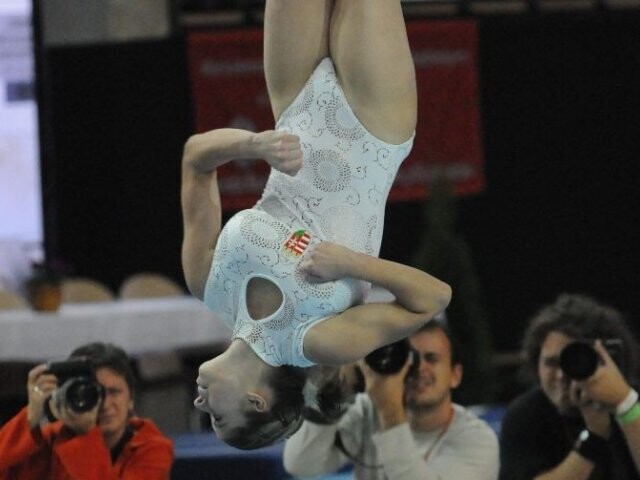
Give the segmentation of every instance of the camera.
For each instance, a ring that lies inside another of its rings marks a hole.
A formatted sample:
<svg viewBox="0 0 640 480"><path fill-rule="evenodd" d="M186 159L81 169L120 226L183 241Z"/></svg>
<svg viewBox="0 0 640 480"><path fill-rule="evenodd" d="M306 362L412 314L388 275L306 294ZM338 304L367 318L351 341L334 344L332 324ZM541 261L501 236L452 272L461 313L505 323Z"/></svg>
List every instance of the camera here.
<svg viewBox="0 0 640 480"><path fill-rule="evenodd" d="M569 344L561 351L559 360L562 371L570 378L578 381L587 379L593 375L601 362L600 356L595 349L593 340L578 340ZM608 339L601 342L616 364L621 367L623 343L621 339Z"/></svg>
<svg viewBox="0 0 640 480"><path fill-rule="evenodd" d="M413 362L407 374L407 378L415 374L419 367L419 353L411 347L408 339L404 339L394 343L384 346L373 351L365 357L365 363L371 368L378 373L387 375L396 373L400 371L406 362L409 355L413 355Z"/></svg>
<svg viewBox="0 0 640 480"><path fill-rule="evenodd" d="M94 408L103 396L103 388L97 381L94 370L90 361L85 357L77 357L62 361L52 361L47 364L46 373L53 374L58 378L58 386L52 395L52 399L58 407L67 406L74 412L79 413L86 412Z"/></svg>

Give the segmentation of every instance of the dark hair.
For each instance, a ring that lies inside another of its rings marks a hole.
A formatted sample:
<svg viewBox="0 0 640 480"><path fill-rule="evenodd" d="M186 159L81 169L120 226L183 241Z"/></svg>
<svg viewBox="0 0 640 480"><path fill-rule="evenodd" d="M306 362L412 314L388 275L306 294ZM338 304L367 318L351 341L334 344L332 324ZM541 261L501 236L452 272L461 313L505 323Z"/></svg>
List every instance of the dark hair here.
<svg viewBox="0 0 640 480"><path fill-rule="evenodd" d="M76 348L69 357L76 357L83 356L89 359L94 369L104 368L108 368L112 370L123 377L128 386L132 399L135 395L135 378L130 359L124 350L112 344L108 344L97 342Z"/></svg>
<svg viewBox="0 0 640 480"><path fill-rule="evenodd" d="M354 391L353 386L347 384L340 374L340 369L338 366L333 373L321 387L318 391L317 396L317 402L319 411L326 420L331 423L335 422L343 415L350 404L354 402L356 391ZM355 371L361 376L362 390L364 390L364 378L359 368Z"/></svg>
<svg viewBox="0 0 640 480"><path fill-rule="evenodd" d="M435 330L440 330L448 339L450 346L451 365L454 366L462 363L461 358L461 345L459 341L448 326L444 322L434 319L421 326L413 335L418 333L427 332Z"/></svg>
<svg viewBox="0 0 640 480"><path fill-rule="evenodd" d="M305 419L317 424L332 424L339 420L346 411L350 405L354 403L356 394L364 391L364 377L359 367L353 365L349 366L338 367L322 366L322 375L315 396L315 406L306 406L303 413ZM343 368L353 368L356 376L355 385L348 381L343 375Z"/></svg>
<svg viewBox="0 0 640 480"><path fill-rule="evenodd" d="M575 339L621 339L624 347L622 353L621 364L624 370L622 374L632 383L636 383L638 368L638 345L636 340L628 327L622 314L617 310L583 294L575 294L563 293L558 296L554 303L545 306L534 315L525 334L523 341L523 353L526 361L523 366L522 375L526 380L533 381L537 380L537 370L542 344L551 332L558 332Z"/></svg>
<svg viewBox="0 0 640 480"><path fill-rule="evenodd" d="M301 425L304 402L303 390L307 377L305 369L291 366L280 366L273 370L269 379L269 384L273 393L271 408L266 412L247 411L245 425L232 431L229 435L224 438L225 443L239 449L250 450L272 445L278 441L295 433Z"/></svg>

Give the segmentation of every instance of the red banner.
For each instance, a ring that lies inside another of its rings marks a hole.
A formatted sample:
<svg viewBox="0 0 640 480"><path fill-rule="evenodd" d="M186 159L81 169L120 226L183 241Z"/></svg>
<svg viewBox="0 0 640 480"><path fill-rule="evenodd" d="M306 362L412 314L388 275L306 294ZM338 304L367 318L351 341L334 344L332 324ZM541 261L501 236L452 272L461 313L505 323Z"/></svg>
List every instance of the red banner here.
<svg viewBox="0 0 640 480"><path fill-rule="evenodd" d="M401 167L390 195L390 200L414 200L424 198L428 193L428 187L435 175L445 174L460 195L477 193L484 188L483 163L480 127L477 70L477 27L474 21L422 21L408 23L409 37L416 67L419 99L419 119L413 151ZM194 32L189 35L189 61L195 104L197 130L201 132L217 128L230 127L259 131L273 128L274 122L267 94L262 65L262 30L243 29L235 31L207 32ZM260 195L268 174L269 166L263 161L236 161L221 167L218 175L224 209L237 209L251 207Z"/></svg>

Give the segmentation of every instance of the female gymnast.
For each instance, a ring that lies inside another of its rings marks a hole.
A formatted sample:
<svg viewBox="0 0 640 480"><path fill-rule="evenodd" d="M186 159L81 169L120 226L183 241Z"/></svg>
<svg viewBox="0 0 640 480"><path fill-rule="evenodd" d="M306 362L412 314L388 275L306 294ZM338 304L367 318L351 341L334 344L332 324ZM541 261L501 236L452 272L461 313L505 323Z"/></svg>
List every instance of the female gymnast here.
<svg viewBox="0 0 640 480"><path fill-rule="evenodd" d="M188 289L216 312L234 332L228 350L199 367L197 408L210 414L214 431L223 441L243 449L265 446L297 430L304 404L303 386L313 365L338 366L357 361L375 349L407 336L446 307L451 295L449 286L422 271L377 257L382 238L386 198L400 164L411 150L417 115L416 79L399 0L267 0L264 27L264 68L276 129L257 133L235 129L220 129L193 136L185 144L182 174L182 199L184 223L182 262ZM252 208L235 214L221 230L221 212L216 167L236 159L265 159L272 169L260 201ZM381 285L396 297L391 303L362 303L369 284Z"/></svg>

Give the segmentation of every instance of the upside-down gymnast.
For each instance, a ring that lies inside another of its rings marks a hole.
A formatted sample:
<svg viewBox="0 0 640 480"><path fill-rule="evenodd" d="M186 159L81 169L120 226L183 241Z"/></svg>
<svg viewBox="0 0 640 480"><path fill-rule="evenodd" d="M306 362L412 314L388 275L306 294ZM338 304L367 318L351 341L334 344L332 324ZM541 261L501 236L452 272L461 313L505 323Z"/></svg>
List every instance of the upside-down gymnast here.
<svg viewBox="0 0 640 480"><path fill-rule="evenodd" d="M212 427L220 439L240 449L256 448L273 443L298 429L304 400L303 387L310 367L317 365L342 365L357 361L375 349L407 336L448 306L451 294L449 286L428 274L405 265L377 258L382 238L386 199L398 168L412 147L417 115L416 80L400 0L267 0L264 27L264 64L267 87L276 124L275 130L256 133L237 129L218 129L191 137L185 144L182 173L182 199L184 226L182 257L184 274L190 291L213 309L234 332L228 350L201 365L197 382L199 393L194 405L211 416ZM221 207L215 168L235 159L265 159L272 169L261 199L253 208L236 213L221 229ZM362 303L370 283L385 288L395 296L393 303Z"/></svg>

